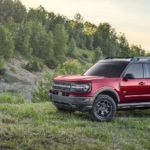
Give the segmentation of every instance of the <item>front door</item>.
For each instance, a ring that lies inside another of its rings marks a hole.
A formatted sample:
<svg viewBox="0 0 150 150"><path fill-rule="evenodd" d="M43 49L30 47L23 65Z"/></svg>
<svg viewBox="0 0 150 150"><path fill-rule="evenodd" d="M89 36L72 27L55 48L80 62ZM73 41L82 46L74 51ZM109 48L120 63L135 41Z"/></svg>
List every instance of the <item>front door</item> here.
<svg viewBox="0 0 150 150"><path fill-rule="evenodd" d="M140 102L144 101L143 102L147 100L148 98L148 93L149 93L147 80L148 79L144 78L144 73L143 64L141 63L133 63L135 64L130 64L126 71L125 72L124 77L127 74L132 74L134 78L132 79L128 79L126 80L122 79L120 83L121 92L123 96L123 101L126 102L136 102L140 101Z"/></svg>

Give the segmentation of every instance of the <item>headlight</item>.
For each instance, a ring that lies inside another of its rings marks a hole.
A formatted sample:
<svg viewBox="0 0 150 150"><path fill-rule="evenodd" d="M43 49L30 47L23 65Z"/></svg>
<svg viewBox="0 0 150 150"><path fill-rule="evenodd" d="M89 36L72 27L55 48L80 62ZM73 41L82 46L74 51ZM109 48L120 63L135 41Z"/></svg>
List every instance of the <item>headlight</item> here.
<svg viewBox="0 0 150 150"><path fill-rule="evenodd" d="M84 93L89 91L91 87L89 83L72 83L71 86L71 92L73 92Z"/></svg>

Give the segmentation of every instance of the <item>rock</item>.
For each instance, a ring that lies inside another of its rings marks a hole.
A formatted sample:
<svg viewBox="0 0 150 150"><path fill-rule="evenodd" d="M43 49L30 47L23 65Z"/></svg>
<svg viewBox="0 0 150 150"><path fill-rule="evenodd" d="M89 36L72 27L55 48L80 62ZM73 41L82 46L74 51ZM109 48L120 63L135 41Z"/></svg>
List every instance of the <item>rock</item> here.
<svg viewBox="0 0 150 150"><path fill-rule="evenodd" d="M18 93L26 98L31 100L32 98L32 92L36 87L36 83L39 78L43 75L44 71L43 72L33 73L28 71L23 68L22 67L25 62L23 61L25 60L12 59L11 62L7 62L7 63L5 67L7 71L6 72L2 77L1 75L0 84L0 92L7 92Z"/></svg>

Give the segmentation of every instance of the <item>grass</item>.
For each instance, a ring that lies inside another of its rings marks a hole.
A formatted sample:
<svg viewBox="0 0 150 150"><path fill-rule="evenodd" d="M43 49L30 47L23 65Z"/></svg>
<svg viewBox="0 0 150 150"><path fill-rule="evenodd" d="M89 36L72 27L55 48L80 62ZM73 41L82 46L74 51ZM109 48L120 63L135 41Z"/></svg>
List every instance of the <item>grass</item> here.
<svg viewBox="0 0 150 150"><path fill-rule="evenodd" d="M72 114L68 113L61 113L57 111L53 105L49 102L45 102L41 103L24 103L18 104L0 103L0 149L7 150L71 150L93 150L91 149L98 150L149 150L150 148L150 110L138 111L131 112L129 111L123 112L119 112L116 117L112 122L106 123L100 123L91 121L88 113L81 113L77 112Z"/></svg>
<svg viewBox="0 0 150 150"><path fill-rule="evenodd" d="M26 101L25 98L19 95L16 95L12 96L12 94L8 93L3 93L1 94L0 95L0 104L6 103L13 104L24 103Z"/></svg>

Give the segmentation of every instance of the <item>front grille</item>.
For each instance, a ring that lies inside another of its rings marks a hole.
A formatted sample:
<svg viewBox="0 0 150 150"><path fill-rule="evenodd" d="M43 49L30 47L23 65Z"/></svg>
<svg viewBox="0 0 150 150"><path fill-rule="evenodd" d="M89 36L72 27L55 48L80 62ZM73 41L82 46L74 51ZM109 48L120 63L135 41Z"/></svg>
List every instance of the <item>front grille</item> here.
<svg viewBox="0 0 150 150"><path fill-rule="evenodd" d="M62 82L54 81L53 84L53 89L56 90L68 92L70 92L71 87L71 83L67 82Z"/></svg>

